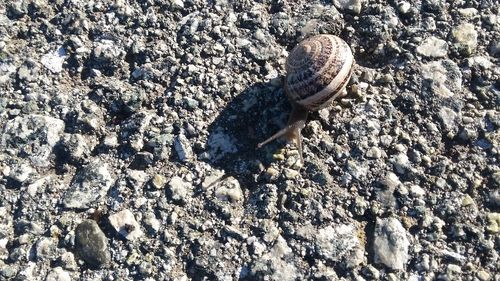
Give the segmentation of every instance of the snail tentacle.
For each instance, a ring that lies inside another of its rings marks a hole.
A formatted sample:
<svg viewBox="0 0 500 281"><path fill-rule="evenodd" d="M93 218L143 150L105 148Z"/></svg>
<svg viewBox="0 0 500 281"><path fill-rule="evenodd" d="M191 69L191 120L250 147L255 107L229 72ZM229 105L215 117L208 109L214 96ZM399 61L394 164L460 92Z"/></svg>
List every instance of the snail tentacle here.
<svg viewBox="0 0 500 281"><path fill-rule="evenodd" d="M302 140L301 131L305 126L306 120L307 120L308 112L306 109L299 106L294 106L289 118L287 126L276 133L269 138L262 142L257 145L257 148L260 148L266 144L272 141L281 137L285 137L289 141L293 141L299 151L300 157L303 164Z"/></svg>
<svg viewBox="0 0 500 281"><path fill-rule="evenodd" d="M275 134L264 142L258 144L258 148L282 136L286 136L288 140L293 140L298 148L302 163L302 144L301 129L304 128L308 111L316 111L327 106L334 100L345 95L345 88L350 78L354 68L355 62L351 49L345 41L338 37L333 35L324 34L311 37L299 43L290 53L286 61L286 75L284 83L285 92L292 106L293 110L286 127Z"/></svg>

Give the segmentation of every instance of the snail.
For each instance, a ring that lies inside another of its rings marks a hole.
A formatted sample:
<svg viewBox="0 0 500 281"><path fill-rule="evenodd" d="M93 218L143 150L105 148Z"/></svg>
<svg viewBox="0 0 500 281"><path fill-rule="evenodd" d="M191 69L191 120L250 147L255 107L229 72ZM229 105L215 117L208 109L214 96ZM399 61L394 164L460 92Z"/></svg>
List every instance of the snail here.
<svg viewBox="0 0 500 281"><path fill-rule="evenodd" d="M345 88L351 76L355 63L351 49L345 41L336 36L323 34L311 37L299 43L291 52L287 58L286 63L286 74L284 86L284 90L292 106L292 111L289 117L287 126L256 146L259 148L280 137L285 137L290 141L294 141L299 151L301 161L303 164L302 141L301 131L304 127L309 111L316 111L325 107L338 97L347 95Z"/></svg>

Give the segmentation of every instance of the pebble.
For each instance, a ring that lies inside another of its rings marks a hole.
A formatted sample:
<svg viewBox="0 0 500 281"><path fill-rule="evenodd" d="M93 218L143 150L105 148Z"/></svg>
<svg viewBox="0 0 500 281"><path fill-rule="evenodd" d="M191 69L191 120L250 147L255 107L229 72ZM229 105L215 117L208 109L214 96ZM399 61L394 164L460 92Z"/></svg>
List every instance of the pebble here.
<svg viewBox="0 0 500 281"><path fill-rule="evenodd" d="M207 189L216 183L224 176L224 172L219 170L214 170L211 174L206 176L203 181L202 183L202 187L205 191Z"/></svg>
<svg viewBox="0 0 500 281"><path fill-rule="evenodd" d="M500 213L487 213L487 224L486 229L491 233L495 233L495 234L500 232Z"/></svg>
<svg viewBox="0 0 500 281"><path fill-rule="evenodd" d="M71 281L72 279L70 274L66 271L60 267L54 267L51 272L49 272L45 278L45 281Z"/></svg>
<svg viewBox="0 0 500 281"><path fill-rule="evenodd" d="M490 280L490 274L487 272L483 270L479 270L476 274L477 278L482 281L486 281Z"/></svg>
<svg viewBox="0 0 500 281"><path fill-rule="evenodd" d="M500 207L500 191L499 189L495 189L495 190L490 191L489 196L489 201L493 206Z"/></svg>
<svg viewBox="0 0 500 281"><path fill-rule="evenodd" d="M119 145L118 137L115 132L110 134L105 136L104 141L103 139L103 144L111 148L117 148Z"/></svg>
<svg viewBox="0 0 500 281"><path fill-rule="evenodd" d="M154 188L159 189L163 189L165 186L167 181L165 176L159 174L155 174L152 179L151 182Z"/></svg>
<svg viewBox="0 0 500 281"><path fill-rule="evenodd" d="M132 241L135 240L143 235L142 231L132 212L128 209L124 209L124 210L109 216L109 221L111 225L118 233L128 240Z"/></svg>
<svg viewBox="0 0 500 281"><path fill-rule="evenodd" d="M210 134L208 141L208 145L210 149L210 157L212 161L217 161L221 159L225 156L229 154L235 153L239 150L236 145L236 140L232 137L224 132L220 128L215 130L215 133Z"/></svg>
<svg viewBox="0 0 500 281"><path fill-rule="evenodd" d="M377 147L371 147L366 153L366 157L368 158L375 159L379 159L382 155L382 151Z"/></svg>
<svg viewBox="0 0 500 281"><path fill-rule="evenodd" d="M346 268L353 268L363 262L364 254L363 246L357 234L358 231L354 225L340 224L342 225L328 226L318 230L315 241L316 251L324 258L333 262L339 262Z"/></svg>
<svg viewBox="0 0 500 281"><path fill-rule="evenodd" d="M158 220L153 212L149 212L144 215L143 221L145 225L147 230L152 234L156 234L159 230L161 226L161 222Z"/></svg>
<svg viewBox="0 0 500 281"><path fill-rule="evenodd" d="M460 92L462 88L462 74L458 65L454 62L445 58L444 60L434 61L425 64L421 66L422 77L430 82L429 90L434 94L440 97L446 98L453 97L455 94Z"/></svg>
<svg viewBox="0 0 500 281"><path fill-rule="evenodd" d="M76 262L74 254L71 252L66 252L61 255L60 260L61 264L63 268L71 271L75 271L78 269L77 262Z"/></svg>
<svg viewBox="0 0 500 281"><path fill-rule="evenodd" d="M406 231L399 220L395 218L389 218L387 219L377 219L375 228L373 245L374 249L375 259L376 263L382 263L394 270L403 270L409 258L408 249L410 244L408 240Z"/></svg>
<svg viewBox="0 0 500 281"><path fill-rule="evenodd" d="M362 6L362 0L333 0L334 6L340 9L345 10L352 12L357 15L360 14Z"/></svg>
<svg viewBox="0 0 500 281"><path fill-rule="evenodd" d="M186 162L190 160L194 157L193 151L191 145L189 141L184 134L179 134L175 139L174 143L174 147L177 153L178 157L181 162Z"/></svg>
<svg viewBox="0 0 500 281"><path fill-rule="evenodd" d="M491 179L494 186L499 187L500 187L500 171L496 171L498 172L494 172L491 176ZM498 189L497 190L498 192Z"/></svg>
<svg viewBox="0 0 500 281"><path fill-rule="evenodd" d="M425 195L426 191L418 185L411 185L410 190L410 195L414 197L423 197Z"/></svg>
<svg viewBox="0 0 500 281"><path fill-rule="evenodd" d="M433 36L426 38L416 49L417 53L418 53L424 56L434 58L444 57L447 55L448 49L448 45L446 41L438 38L434 36Z"/></svg>
<svg viewBox="0 0 500 281"><path fill-rule="evenodd" d="M100 268L107 267L111 259L111 255L108 246L108 240L96 222L92 220L85 220L76 227L75 234L75 250L84 261L92 268Z"/></svg>
<svg viewBox="0 0 500 281"><path fill-rule="evenodd" d="M410 167L410 162L408 156L404 153L400 153L396 155L395 155L390 158L390 162L394 165L394 167L397 173L402 174L404 174Z"/></svg>
<svg viewBox="0 0 500 281"><path fill-rule="evenodd" d="M456 123L458 119L458 115L453 109L446 107L442 107L438 113L438 117L442 124L445 130L443 131L447 132L452 131L456 128L457 124Z"/></svg>
<svg viewBox="0 0 500 281"><path fill-rule="evenodd" d="M186 182L181 178L177 176L173 176L170 180L168 184L168 189L170 193L172 200L177 201L186 201L190 195L191 193L191 184L187 182Z"/></svg>
<svg viewBox="0 0 500 281"><path fill-rule="evenodd" d="M63 68L63 64L67 56L66 50L62 47L60 47L54 52L48 53L42 56L41 61L42 65L43 65L53 73L57 73L61 72Z"/></svg>
<svg viewBox="0 0 500 281"><path fill-rule="evenodd" d="M356 179L360 179L366 176L369 168L367 163L355 161L353 160L348 160L346 164L346 167L349 174Z"/></svg>
<svg viewBox="0 0 500 281"><path fill-rule="evenodd" d="M458 11L461 16L470 18L476 16L478 14L478 10L474 8L460 8L462 9L458 9Z"/></svg>
<svg viewBox="0 0 500 281"><path fill-rule="evenodd" d="M294 179L300 175L298 171L293 169L287 168L286 167L283 171L283 173L286 179Z"/></svg>
<svg viewBox="0 0 500 281"><path fill-rule="evenodd" d="M86 139L83 135L79 134L65 134L62 138L60 143L64 152L64 156L69 160L74 162L78 162L88 157L91 153L93 147L89 145Z"/></svg>
<svg viewBox="0 0 500 281"><path fill-rule="evenodd" d="M224 181L219 182L215 188L215 195L218 199L222 201L237 202L241 202L243 199L243 192L237 179L233 177L229 177L223 180Z"/></svg>
<svg viewBox="0 0 500 281"><path fill-rule="evenodd" d="M97 202L105 197L114 180L110 173L107 163L104 163L99 160L96 160L84 167L76 173L68 190L64 195L62 201L65 208L83 209L87 209Z"/></svg>
<svg viewBox="0 0 500 281"><path fill-rule="evenodd" d="M35 172L32 167L28 164L24 163L13 166L10 170L8 174L9 177L19 183L23 183L33 176L34 172Z"/></svg>
<svg viewBox="0 0 500 281"><path fill-rule="evenodd" d="M39 261L47 260L51 260L55 258L56 256L56 246L53 240L50 238L43 237L38 240L36 244L35 249L36 259Z"/></svg>
<svg viewBox="0 0 500 281"><path fill-rule="evenodd" d="M467 56L471 55L475 50L477 46L478 40L478 34L473 24L467 23L463 23L453 28L452 33L455 43L455 45L460 52Z"/></svg>
<svg viewBox="0 0 500 281"><path fill-rule="evenodd" d="M403 14L407 14L410 10L411 8L411 4L409 2L403 1L398 4L398 8L399 12Z"/></svg>
<svg viewBox="0 0 500 281"><path fill-rule="evenodd" d="M62 120L42 115L32 114L25 116L18 116L8 121L4 124L2 133L0 136L0 149L10 148L30 152L27 156L33 165L40 167L47 167L51 166L51 159L54 146L58 143L65 128L65 124Z"/></svg>
<svg viewBox="0 0 500 281"><path fill-rule="evenodd" d="M401 184L401 183L398 176L395 173L391 172L387 172L381 182L387 189L391 190L395 190L396 187Z"/></svg>

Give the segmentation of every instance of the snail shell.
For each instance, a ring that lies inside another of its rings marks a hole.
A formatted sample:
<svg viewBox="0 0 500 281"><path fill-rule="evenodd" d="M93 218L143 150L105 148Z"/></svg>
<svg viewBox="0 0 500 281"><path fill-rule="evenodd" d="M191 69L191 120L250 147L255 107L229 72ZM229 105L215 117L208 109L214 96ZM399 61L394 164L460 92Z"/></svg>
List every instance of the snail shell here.
<svg viewBox="0 0 500 281"><path fill-rule="evenodd" d="M347 43L337 36L324 34L311 37L298 44L290 53L286 61L286 67L285 92L292 105L293 110L289 118L287 126L263 142L258 144L258 148L277 138L284 136L288 139L294 141L297 145L302 163L303 161L301 129L304 128L307 117L309 111L315 111L325 107L338 97L346 94L345 88L351 76L355 61L351 50Z"/></svg>
<svg viewBox="0 0 500 281"><path fill-rule="evenodd" d="M292 104L297 104L311 111L315 111L325 107L341 94L350 78L353 69L354 59L350 48L345 41L338 37L333 35L317 35L303 41L294 48L289 55L286 61L286 72L285 91Z"/></svg>

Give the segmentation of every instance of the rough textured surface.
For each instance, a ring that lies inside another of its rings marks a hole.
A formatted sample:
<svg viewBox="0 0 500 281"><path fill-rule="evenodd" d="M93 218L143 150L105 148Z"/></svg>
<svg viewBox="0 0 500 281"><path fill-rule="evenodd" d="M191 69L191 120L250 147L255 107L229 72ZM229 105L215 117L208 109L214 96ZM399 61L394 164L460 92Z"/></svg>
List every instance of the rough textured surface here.
<svg viewBox="0 0 500 281"><path fill-rule="evenodd" d="M389 219L378 219L376 223L373 241L375 260L377 262L382 263L390 268L398 270L403 270L405 267L409 257L408 253L409 247L409 243L405 229L399 221L393 217Z"/></svg>
<svg viewBox="0 0 500 281"><path fill-rule="evenodd" d="M108 242L106 237L95 221L91 220L85 220L76 227L75 232L75 250L78 254L90 267L97 268L109 266L110 258L110 254L108 246Z"/></svg>
<svg viewBox="0 0 500 281"><path fill-rule="evenodd" d="M415 1L363 0L236 0L72 1L22 0L0 2L0 280L276 280L499 280L500 186L499 154L500 102L500 7L495 0L419 0ZM347 85L348 95L310 116L303 131L305 164L301 164L295 147L278 140L257 151L256 145L285 125L291 108L283 91L286 57L297 43L319 33L337 35L349 44L357 64ZM85 258L80 254L79 225L90 218L106 251ZM129 241L112 227L108 218L124 210L130 211L142 235ZM394 245L393 237L410 246Z"/></svg>

